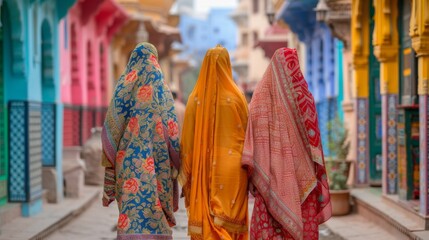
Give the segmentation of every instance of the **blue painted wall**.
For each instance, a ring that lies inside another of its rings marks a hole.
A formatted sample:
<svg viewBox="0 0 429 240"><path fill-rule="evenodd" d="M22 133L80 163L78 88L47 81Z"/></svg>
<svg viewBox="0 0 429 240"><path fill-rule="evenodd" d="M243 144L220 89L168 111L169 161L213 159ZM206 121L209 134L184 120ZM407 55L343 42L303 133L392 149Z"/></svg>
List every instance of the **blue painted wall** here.
<svg viewBox="0 0 429 240"><path fill-rule="evenodd" d="M23 40L26 39L26 34L25 29L27 28L25 24L27 16L22 10L27 6L23 0L4 0L3 4L9 12L9 22L3 25L5 38L4 39L4 76L5 98L6 103L10 100L23 100L27 99L27 86L28 66L27 55L25 54L27 51L27 47Z"/></svg>
<svg viewBox="0 0 429 240"><path fill-rule="evenodd" d="M184 14L180 16L180 22L179 27L182 38L182 42L184 49L183 56L194 55L197 61L202 60L207 50L214 47L218 44L221 44L231 52L236 49L236 35L237 31L236 26L230 17L233 9L212 9L206 18L198 17Z"/></svg>
<svg viewBox="0 0 429 240"><path fill-rule="evenodd" d="M314 96L319 119L319 124L325 155L329 156L330 154L327 148L328 137L329 133L327 127L327 123L336 116L338 112L340 101L338 88L342 90L342 86L338 84L343 80L339 78L339 64L342 64L342 60L338 60L337 40L333 37L328 26L323 23L317 22L314 10L318 1L316 0L287 0L279 16L290 26L292 31L297 34L301 42L305 43L306 49L306 69L305 76L310 90Z"/></svg>

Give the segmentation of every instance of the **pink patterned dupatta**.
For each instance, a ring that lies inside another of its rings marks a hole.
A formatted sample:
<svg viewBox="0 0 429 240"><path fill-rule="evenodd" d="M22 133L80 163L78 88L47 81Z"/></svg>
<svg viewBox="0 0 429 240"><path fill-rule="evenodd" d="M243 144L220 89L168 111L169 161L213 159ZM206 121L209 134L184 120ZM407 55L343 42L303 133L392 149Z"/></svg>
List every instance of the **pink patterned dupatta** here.
<svg viewBox="0 0 429 240"><path fill-rule="evenodd" d="M251 183L251 192L263 198L264 207L285 232L295 239L309 239L304 235L305 222L313 221L319 224L329 219L331 215L329 189L327 181L317 115L314 99L302 74L300 69L296 50L283 48L276 51L262 79L258 84L252 98L249 109L249 118L242 161L243 166L248 169ZM310 197L315 201L311 204L313 211L304 210L305 201ZM259 229L254 223L253 219L251 229ZM312 212L310 217L308 212Z"/></svg>

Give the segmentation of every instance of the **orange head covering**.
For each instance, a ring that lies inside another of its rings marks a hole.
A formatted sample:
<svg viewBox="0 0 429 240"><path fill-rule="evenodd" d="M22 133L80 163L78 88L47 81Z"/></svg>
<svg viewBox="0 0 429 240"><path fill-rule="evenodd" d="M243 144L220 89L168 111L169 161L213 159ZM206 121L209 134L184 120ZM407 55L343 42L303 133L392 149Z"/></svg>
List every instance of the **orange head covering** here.
<svg viewBox="0 0 429 240"><path fill-rule="evenodd" d="M232 239L244 236L247 231L247 172L241 168L241 159L247 122L247 104L245 98L233 81L230 60L227 50L221 46L208 50L204 59L198 80L194 89L190 96L187 104L181 142L182 156L182 164L179 177L185 197L185 204L189 213L189 234L195 238L210 239L215 238Z"/></svg>

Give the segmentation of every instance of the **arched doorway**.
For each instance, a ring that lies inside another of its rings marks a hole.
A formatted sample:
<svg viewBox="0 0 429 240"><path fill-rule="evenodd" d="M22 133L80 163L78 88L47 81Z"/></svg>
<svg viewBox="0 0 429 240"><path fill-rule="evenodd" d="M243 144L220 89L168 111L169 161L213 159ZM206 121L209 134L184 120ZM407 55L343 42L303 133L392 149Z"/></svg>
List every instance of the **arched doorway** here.
<svg viewBox="0 0 429 240"><path fill-rule="evenodd" d="M369 183L373 186L381 186L382 162L382 102L380 88L380 64L377 58L375 57L372 44L370 44L369 69L369 121L368 119L369 127ZM370 26L370 32L374 31L375 24L373 16L374 16L374 8L370 5L370 13L371 17ZM370 42L372 42L373 35L370 33Z"/></svg>
<svg viewBox="0 0 429 240"><path fill-rule="evenodd" d="M91 41L88 41L86 45L86 63L87 69L86 74L87 80L86 84L87 92L87 103L86 101L87 106L83 106L83 111L82 118L83 116L82 137L82 144L84 144L91 135L91 130L95 124L95 117L96 95L95 83L94 74L94 53L92 47L93 47Z"/></svg>
<svg viewBox="0 0 429 240"><path fill-rule="evenodd" d="M42 135L42 163L44 167L51 166L55 166L55 143L56 127L55 122L56 114L55 101L56 97L55 90L54 72L53 63L53 42L51 26L47 19L42 22L41 33L41 68L42 90L42 115L41 119Z"/></svg>
<svg viewBox="0 0 429 240"><path fill-rule="evenodd" d="M70 50L71 82L70 89L69 89L71 97L69 104L64 106L63 129L63 143L64 147L77 146L81 146L81 127L82 123L81 118L81 111L80 106L82 103L82 90L80 77L79 58L78 41L76 29L76 24L72 23L70 27Z"/></svg>
<svg viewBox="0 0 429 240"><path fill-rule="evenodd" d="M107 85L108 81L106 71L106 66L105 68L106 62L105 49L103 44L101 41L99 49L100 63L100 86L101 104L101 108L98 109L96 124L98 126L102 126L104 121L105 115L105 107L108 103L107 94Z"/></svg>
<svg viewBox="0 0 429 240"><path fill-rule="evenodd" d="M4 25L9 25L9 13L6 9L5 3L2 4L0 14L1 18L0 35L0 190L0 206L7 202L7 167L6 144L6 140L7 132L6 125L7 127L6 120L6 107L4 95L4 80L3 82L4 74L3 58L4 54L3 51L4 47L3 40L5 31L4 30Z"/></svg>
<svg viewBox="0 0 429 240"><path fill-rule="evenodd" d="M398 191L400 200L416 200L423 199L424 192L420 193L421 178L420 171L420 152L422 149L420 146L420 135L424 133L420 131L420 120L421 116L419 110L418 79L418 73L419 69L417 56L412 46L412 40L410 36L410 22L412 18L412 1L401 0L399 3L399 19L398 23L400 48L399 55L400 64L399 71L399 106L397 109L398 117L397 130L397 138L398 148L397 152L398 166ZM422 198L419 197L422 193Z"/></svg>
<svg viewBox="0 0 429 240"><path fill-rule="evenodd" d="M75 24L72 24L70 29L71 35L70 33L71 50L70 48L71 54L71 96L72 104L76 105L82 103L81 98L82 100L81 93L82 91L80 78L79 74L78 43L76 28Z"/></svg>
<svg viewBox="0 0 429 240"><path fill-rule="evenodd" d="M87 92L88 90L87 97L87 102L89 106L95 106L96 104L96 98L94 76L94 64L92 44L89 40L87 43L87 65L86 63L87 69Z"/></svg>
<svg viewBox="0 0 429 240"><path fill-rule="evenodd" d="M51 27L47 19L45 19L42 24L42 28L41 33L42 33L41 56L42 56L41 61L42 96L43 102L55 102L55 97L56 99L55 92L54 76L53 59L53 43Z"/></svg>
<svg viewBox="0 0 429 240"><path fill-rule="evenodd" d="M103 43L100 43L99 53L100 55L100 84L101 104L103 106L108 102L107 97L107 77L105 65L106 63L105 56L105 52L104 48Z"/></svg>

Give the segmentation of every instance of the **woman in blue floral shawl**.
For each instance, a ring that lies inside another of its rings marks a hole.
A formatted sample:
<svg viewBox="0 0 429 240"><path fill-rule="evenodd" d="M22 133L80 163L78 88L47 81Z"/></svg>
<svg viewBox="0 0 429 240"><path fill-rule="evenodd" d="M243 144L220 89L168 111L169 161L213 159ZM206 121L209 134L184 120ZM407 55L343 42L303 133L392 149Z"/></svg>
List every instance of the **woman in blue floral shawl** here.
<svg viewBox="0 0 429 240"><path fill-rule="evenodd" d="M103 198L103 205L107 206L116 199L118 203L119 212L118 227L118 239L171 239L172 232L171 227L175 225L175 219L173 213L178 207L178 191L176 179L180 165L179 154L179 130L172 95L164 80L157 58L157 52L154 46L148 43L141 43L133 51L126 69L118 81L105 121L102 136L103 151L102 164L105 168L105 178Z"/></svg>

